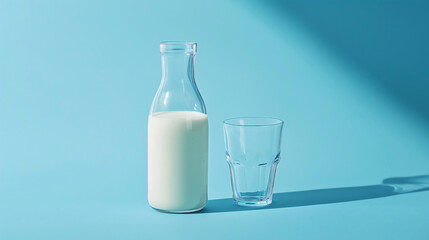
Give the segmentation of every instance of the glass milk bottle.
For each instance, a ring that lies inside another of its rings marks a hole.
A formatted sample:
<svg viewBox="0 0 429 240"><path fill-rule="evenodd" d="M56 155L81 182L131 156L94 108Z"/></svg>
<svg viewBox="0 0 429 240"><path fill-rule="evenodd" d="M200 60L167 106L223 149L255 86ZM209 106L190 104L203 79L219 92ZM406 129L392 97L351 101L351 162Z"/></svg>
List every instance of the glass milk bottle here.
<svg viewBox="0 0 429 240"><path fill-rule="evenodd" d="M196 43L186 42L161 42L160 47L162 62L162 80L151 107L148 123L148 201L153 208L168 212L192 212L200 210L204 207L207 201L208 147L208 120L204 102L197 88L194 77L194 57L196 53Z"/></svg>

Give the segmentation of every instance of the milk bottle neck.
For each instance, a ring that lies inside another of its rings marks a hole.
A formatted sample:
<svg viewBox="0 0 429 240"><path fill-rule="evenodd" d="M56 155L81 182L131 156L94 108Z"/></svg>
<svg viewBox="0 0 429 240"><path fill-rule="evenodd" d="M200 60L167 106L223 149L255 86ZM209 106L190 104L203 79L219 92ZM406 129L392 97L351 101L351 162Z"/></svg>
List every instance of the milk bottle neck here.
<svg viewBox="0 0 429 240"><path fill-rule="evenodd" d="M186 84L186 82L190 81L194 84L194 53L174 52L167 52L162 54L162 84L165 85L167 84L172 85L181 85Z"/></svg>
<svg viewBox="0 0 429 240"><path fill-rule="evenodd" d="M150 113L172 111L193 111L206 114L205 104L195 82L194 73L194 64L196 52L196 43L182 42L164 42L160 44L160 50L162 62L162 80L152 104Z"/></svg>

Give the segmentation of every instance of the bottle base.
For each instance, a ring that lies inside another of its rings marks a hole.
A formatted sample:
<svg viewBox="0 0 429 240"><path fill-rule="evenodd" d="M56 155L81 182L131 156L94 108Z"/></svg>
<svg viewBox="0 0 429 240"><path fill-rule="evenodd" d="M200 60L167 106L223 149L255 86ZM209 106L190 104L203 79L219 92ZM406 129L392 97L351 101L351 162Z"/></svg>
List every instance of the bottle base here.
<svg viewBox="0 0 429 240"><path fill-rule="evenodd" d="M179 214L192 213L200 211L205 207L205 205L201 207L196 209L184 210L175 211L169 210L165 210L156 208L151 206L151 208L152 208L157 211L164 213Z"/></svg>

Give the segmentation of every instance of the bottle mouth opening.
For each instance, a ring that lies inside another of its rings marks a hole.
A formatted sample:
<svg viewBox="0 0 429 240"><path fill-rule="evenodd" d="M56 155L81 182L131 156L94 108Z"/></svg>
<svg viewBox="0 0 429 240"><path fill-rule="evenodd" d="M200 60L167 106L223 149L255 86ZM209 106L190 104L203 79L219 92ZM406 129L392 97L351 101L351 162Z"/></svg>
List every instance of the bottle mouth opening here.
<svg viewBox="0 0 429 240"><path fill-rule="evenodd" d="M197 49L197 43L195 42L181 41L162 41L164 42L160 42L160 52L163 53L171 52L180 53L196 53Z"/></svg>

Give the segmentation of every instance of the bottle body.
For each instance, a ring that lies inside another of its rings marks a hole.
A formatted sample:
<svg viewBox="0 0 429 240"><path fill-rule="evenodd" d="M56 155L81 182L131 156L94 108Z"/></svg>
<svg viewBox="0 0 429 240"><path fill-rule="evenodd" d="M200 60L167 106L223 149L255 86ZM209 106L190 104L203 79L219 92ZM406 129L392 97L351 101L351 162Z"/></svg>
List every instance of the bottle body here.
<svg viewBox="0 0 429 240"><path fill-rule="evenodd" d="M186 48L181 52L168 52L168 46L165 53L161 45L161 52L163 56L163 79L153 102L148 121L148 201L153 208L168 212L190 212L197 211L203 208L207 201L208 146L208 118L205 111L205 107L194 80L193 75L193 67L195 51L186 50L187 46L173 46L175 50L181 47ZM186 66L186 71L182 72L179 68Z"/></svg>
<svg viewBox="0 0 429 240"><path fill-rule="evenodd" d="M149 117L149 142L148 155L149 159L148 166L148 180L149 202L151 206L157 209L174 212L180 212L197 211L204 207L207 201L208 126L207 115L202 113L186 111L167 112L155 113Z"/></svg>

